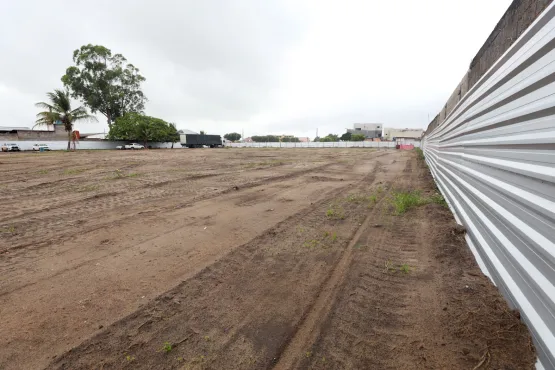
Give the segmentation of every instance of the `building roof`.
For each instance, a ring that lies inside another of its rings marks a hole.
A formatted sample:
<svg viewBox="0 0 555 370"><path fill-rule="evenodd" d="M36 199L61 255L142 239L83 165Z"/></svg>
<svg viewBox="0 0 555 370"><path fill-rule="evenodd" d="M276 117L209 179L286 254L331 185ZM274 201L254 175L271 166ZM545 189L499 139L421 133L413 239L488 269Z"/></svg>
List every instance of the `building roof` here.
<svg viewBox="0 0 555 370"><path fill-rule="evenodd" d="M30 130L30 128L29 127L15 126L0 126L0 131L9 131L26 130Z"/></svg>

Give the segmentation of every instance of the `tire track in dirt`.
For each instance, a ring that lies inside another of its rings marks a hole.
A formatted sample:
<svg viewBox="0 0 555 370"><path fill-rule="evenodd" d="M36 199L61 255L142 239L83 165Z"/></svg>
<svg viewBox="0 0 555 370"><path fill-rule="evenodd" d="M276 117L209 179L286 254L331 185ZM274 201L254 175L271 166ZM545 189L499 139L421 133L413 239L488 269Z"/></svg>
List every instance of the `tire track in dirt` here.
<svg viewBox="0 0 555 370"><path fill-rule="evenodd" d="M121 350L133 352L142 359L132 365L137 368L176 368L181 360L172 357L144 356L159 346L159 338L168 338L188 362L210 362L213 368L258 368L263 364L272 364L275 356L308 305L337 261L359 224L366 204L345 203L345 220L323 222L332 228L338 240L322 239L322 221L326 219L326 210L331 200L345 196L345 188L339 188L326 197L246 244L236 249L216 263L157 299L154 303L117 323L108 331L84 343L77 349L65 355L53 364L52 369L67 366L73 369L88 368L99 362L93 359L96 353L102 353L104 369L119 367ZM370 174L348 192L367 190L375 174L370 170ZM292 284L297 286L296 291L291 291Z"/></svg>
<svg viewBox="0 0 555 370"><path fill-rule="evenodd" d="M82 224L80 234L85 234L99 229L108 225L114 225L136 217L137 213L144 214L152 214L190 206L200 201L216 198L234 191L236 187L243 190L266 185L275 182L285 181L324 169L329 164L325 164L307 170L291 172L283 175L273 176L248 183L241 183L229 186L222 190L196 195L192 195L192 199L183 202L179 202L184 195L191 195L187 193L187 188L180 187L169 191L159 187L149 188L131 192L125 192L114 194L114 192L104 193L75 200L71 202L57 202L53 207L42 213L42 217L29 222L23 219L19 220L10 216L10 224L17 230L25 230L26 238L34 238L36 234L40 234L48 243L38 243L34 240L17 244L13 243L0 250L0 255L6 252L33 246L49 245L54 242L60 243L72 237L74 232L64 232L68 225L62 223L65 218L71 217L72 221L79 219L94 220L93 225ZM130 213L126 208L117 221L111 220L104 223L102 217L96 218L94 215L123 206L133 204L134 208ZM145 200L148 205L148 211L141 210ZM72 204L80 204L82 207L72 208L66 208ZM206 176L199 176L191 180L203 180ZM164 203L155 203L162 198ZM111 196L101 196L107 194ZM20 217L25 217L23 213ZM56 227L58 222L60 226Z"/></svg>
<svg viewBox="0 0 555 370"><path fill-rule="evenodd" d="M499 308L500 295L488 280L485 285L492 289L485 296L459 299L464 284L458 276L453 279L452 267L437 259L438 235L451 232L452 217L445 218L446 210L439 219L433 209L438 205L432 204L422 208L414 209L403 215L395 215L390 207L374 212L379 227L363 230L343 283L329 315L321 321L321 334L315 341L302 344L306 353L296 351L297 362L287 368L294 369L472 369L478 364L484 350L483 344L477 345L478 339L489 336L483 331L498 332L501 325L515 331L512 341L488 345L504 347L493 368L531 368L534 356L521 339L523 325L515 317L495 317L508 309ZM476 299L480 310L473 307L469 316L481 324L473 328L475 332L462 339L460 330L468 331L469 327L457 327L460 315L468 311L448 302L471 302ZM403 172L408 175L395 184L402 190L423 189L422 184L414 160L409 160ZM450 253L451 264L459 265L463 262ZM484 310L488 301L496 303ZM438 240L447 240L450 236L441 236ZM467 248L463 240L458 247ZM477 269L475 261L471 259L473 269Z"/></svg>
<svg viewBox="0 0 555 370"><path fill-rule="evenodd" d="M376 208L368 214L348 244L340 259L318 293L318 297L303 318L301 323L292 337L288 342L282 353L277 357L277 362L273 369L278 370L285 370L294 368L299 360L299 353L303 353L304 349L309 348L312 343L317 339L320 334L320 321L328 315L334 301L348 270L353 255L353 251L363 234L369 227L371 222L375 216ZM384 201L385 197L382 197L376 205L378 208ZM380 162L374 171L379 171L383 165ZM391 189L391 184L385 184L385 186Z"/></svg>

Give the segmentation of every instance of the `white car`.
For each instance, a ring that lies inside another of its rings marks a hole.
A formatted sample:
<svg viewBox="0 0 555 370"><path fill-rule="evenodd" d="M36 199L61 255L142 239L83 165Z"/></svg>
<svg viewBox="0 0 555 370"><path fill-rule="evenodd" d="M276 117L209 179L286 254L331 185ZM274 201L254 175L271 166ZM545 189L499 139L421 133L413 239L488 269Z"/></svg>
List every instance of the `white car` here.
<svg viewBox="0 0 555 370"><path fill-rule="evenodd" d="M7 151L5 152L12 151L20 151L20 149L18 145L13 143L4 143L1 147L1 151Z"/></svg>
<svg viewBox="0 0 555 370"><path fill-rule="evenodd" d="M50 151L50 149L47 144L34 144L32 148L33 151Z"/></svg>
<svg viewBox="0 0 555 370"><path fill-rule="evenodd" d="M130 143L132 144L127 144L123 147L126 149L144 149L144 146L140 144L136 143Z"/></svg>

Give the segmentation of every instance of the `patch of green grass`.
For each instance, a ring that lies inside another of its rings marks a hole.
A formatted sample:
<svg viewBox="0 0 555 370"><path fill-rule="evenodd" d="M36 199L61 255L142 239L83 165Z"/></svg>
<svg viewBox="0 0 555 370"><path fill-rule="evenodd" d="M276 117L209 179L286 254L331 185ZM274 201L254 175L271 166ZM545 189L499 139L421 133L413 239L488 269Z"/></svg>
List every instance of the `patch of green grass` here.
<svg viewBox="0 0 555 370"><path fill-rule="evenodd" d="M49 173L49 170L45 169L41 170L40 170L36 173L40 175L45 175Z"/></svg>
<svg viewBox="0 0 555 370"><path fill-rule="evenodd" d="M415 150L417 154L417 159L420 160L424 161L425 159L424 153L421 148L415 148Z"/></svg>
<svg viewBox="0 0 555 370"><path fill-rule="evenodd" d="M303 243L303 247L308 248L313 248L317 247L320 243L318 240L314 239L307 241Z"/></svg>
<svg viewBox="0 0 555 370"><path fill-rule="evenodd" d="M399 272L400 271L404 273L407 274L409 273L411 269L409 265L405 263L406 264L402 264L399 268Z"/></svg>
<svg viewBox="0 0 555 370"><path fill-rule="evenodd" d="M65 175L74 175L82 173L86 170L83 169L67 169L62 173Z"/></svg>
<svg viewBox="0 0 555 370"><path fill-rule="evenodd" d="M163 345L162 350L167 353L171 352L172 348L172 344L169 342L165 342Z"/></svg>
<svg viewBox="0 0 555 370"><path fill-rule="evenodd" d="M14 225L13 225L6 227L2 228L2 233L8 233L13 235L16 234L16 229Z"/></svg>
<svg viewBox="0 0 555 370"><path fill-rule="evenodd" d="M395 267L391 261L392 260L389 260L385 261L385 272L394 271L395 271Z"/></svg>
<svg viewBox="0 0 555 370"><path fill-rule="evenodd" d="M438 193L436 193L429 198L430 202L437 204L443 207L448 208L448 204L442 194Z"/></svg>
<svg viewBox="0 0 555 370"><path fill-rule="evenodd" d="M324 234L324 238L328 238L332 241L330 242L335 242L337 239L337 233L335 232L331 232L325 231Z"/></svg>
<svg viewBox="0 0 555 370"><path fill-rule="evenodd" d="M341 219L345 219L345 214L344 210L340 205L334 204L330 204L330 205L326 211L326 217L329 219L337 219L335 220Z"/></svg>
<svg viewBox="0 0 555 370"><path fill-rule="evenodd" d="M392 203L395 208L396 214L400 215L406 212L411 208L427 204L429 200L421 196L420 192L416 191L412 191L408 192L397 192L393 194Z"/></svg>
<svg viewBox="0 0 555 370"><path fill-rule="evenodd" d="M99 185L97 184L90 184L78 188L77 191L80 192L88 192L95 191L99 189Z"/></svg>

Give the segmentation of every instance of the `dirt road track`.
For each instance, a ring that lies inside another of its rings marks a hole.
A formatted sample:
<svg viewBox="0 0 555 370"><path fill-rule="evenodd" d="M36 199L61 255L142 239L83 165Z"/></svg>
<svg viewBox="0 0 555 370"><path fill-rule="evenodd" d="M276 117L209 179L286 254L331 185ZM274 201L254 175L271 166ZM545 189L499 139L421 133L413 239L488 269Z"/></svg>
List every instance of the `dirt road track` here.
<svg viewBox="0 0 555 370"><path fill-rule="evenodd" d="M125 191L115 187L85 198L93 207L99 199L124 198L115 204L130 203L120 214L118 207L101 206L92 222L85 216L76 217L87 231L71 235L71 229L56 234L57 242L37 243L33 226L29 235L11 235L13 243L2 256L1 314L5 319L0 337L0 368L101 369L267 369L320 368L327 369L472 368L484 358L492 368L529 368L535 359L527 331L478 269L448 211L433 203L400 216L392 213L389 197L400 189L418 189L424 192L435 192L427 173L409 152L315 151L308 160L303 151L220 151L232 159L223 185L217 176L192 175L180 191L182 173L161 176L115 179L116 186L139 180L144 183ZM206 158L206 170L216 166L218 158ZM148 161L133 168L144 173L152 164ZM65 213L51 203L45 212ZM19 219L24 226L29 213L22 213ZM77 220L61 218L65 226ZM192 153L204 157L205 150Z"/></svg>

